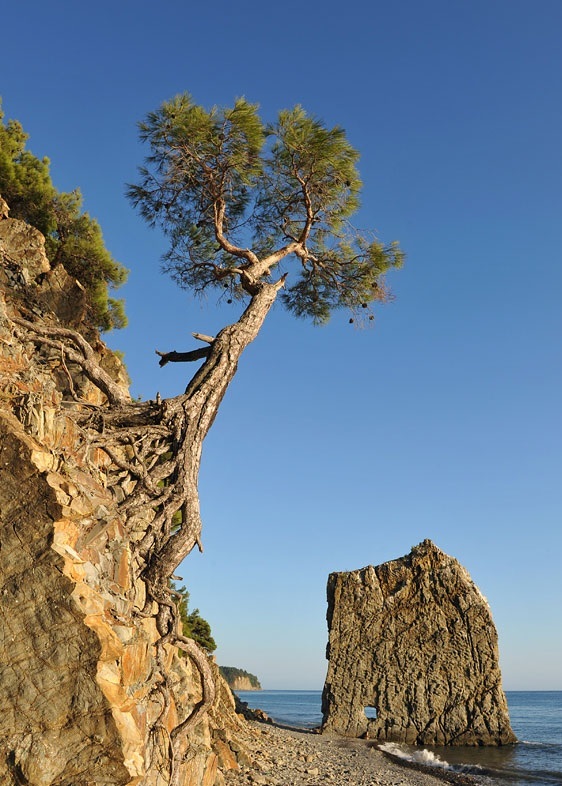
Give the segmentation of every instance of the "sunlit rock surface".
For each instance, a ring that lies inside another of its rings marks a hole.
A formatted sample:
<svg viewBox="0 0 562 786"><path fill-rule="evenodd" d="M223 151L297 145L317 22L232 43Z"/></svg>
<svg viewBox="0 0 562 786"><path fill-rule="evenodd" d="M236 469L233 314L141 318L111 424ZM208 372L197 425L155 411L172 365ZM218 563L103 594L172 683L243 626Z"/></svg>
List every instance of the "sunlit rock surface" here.
<svg viewBox="0 0 562 786"><path fill-rule="evenodd" d="M514 742L499 668L497 635L488 603L459 562L444 553L428 539L402 558L360 570L330 575L327 588L329 641L327 653L329 667L323 694L323 730L348 736L423 745L502 745Z"/></svg>
<svg viewBox="0 0 562 786"><path fill-rule="evenodd" d="M87 324L83 288L60 267L50 269L41 234L23 222L6 218L7 210L0 204L0 784L6 786L163 786L169 782L169 733L202 699L199 673L170 646L166 665L174 688L167 707L156 687L161 680L160 665L156 662L154 643L158 636L153 618L141 615L146 595L133 548L144 531L125 532L118 505L132 489L127 472L108 483L109 457L92 442L92 432L77 425L76 412L103 411L104 397L56 345L33 341L30 334L12 321L19 317L50 326L80 328L93 345L98 361L117 382L126 385L127 376L120 362ZM213 665L218 690L216 704L190 735L188 752L181 766L182 782L195 786L222 786L226 770L236 768L241 746L235 741L242 722L235 712L233 697Z"/></svg>

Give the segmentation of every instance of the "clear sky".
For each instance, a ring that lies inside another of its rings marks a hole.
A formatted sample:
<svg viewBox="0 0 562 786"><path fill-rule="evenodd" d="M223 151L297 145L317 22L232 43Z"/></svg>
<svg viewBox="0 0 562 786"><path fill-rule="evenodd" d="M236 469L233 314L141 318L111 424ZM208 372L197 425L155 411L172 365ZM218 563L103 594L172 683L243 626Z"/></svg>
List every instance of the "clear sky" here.
<svg viewBox="0 0 562 786"><path fill-rule="evenodd" d="M100 221L108 249L132 272L124 290L130 327L107 338L111 346L125 352L134 394L146 398L181 393L194 368L176 364L159 369L154 351L194 349L191 331L213 334L239 312L191 300L158 271L163 237L145 227L124 198L125 183L134 181L144 152L137 139L136 122L166 99L187 89L203 105L227 103L240 94L261 105L266 120L297 102L332 124L341 124L362 156L363 206L356 224L377 229L382 240L398 239L408 255L406 267L391 277L395 302L378 310L374 329L358 332L341 313L326 328L316 328L275 309L258 340L248 349L206 443L200 482L205 553L191 555L179 572L219 643L218 662L253 671L267 688L321 688L325 677L325 586L329 572L355 569L402 556L426 537L464 564L490 603L499 633L504 685L507 689L562 689L561 294L562 3L558 0L321 0L276 3L119 0L91 2L5 3L0 21L1 91L5 116L19 119L31 136L28 148L51 159L54 183L63 190L81 187L88 211Z"/></svg>

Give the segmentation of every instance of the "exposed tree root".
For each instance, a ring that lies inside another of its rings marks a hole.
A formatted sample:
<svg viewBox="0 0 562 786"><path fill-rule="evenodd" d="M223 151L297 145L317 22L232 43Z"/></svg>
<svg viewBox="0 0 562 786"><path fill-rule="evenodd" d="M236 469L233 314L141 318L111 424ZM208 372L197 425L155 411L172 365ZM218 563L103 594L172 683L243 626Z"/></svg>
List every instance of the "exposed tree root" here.
<svg viewBox="0 0 562 786"><path fill-rule="evenodd" d="M162 699L161 719L171 705L172 687L165 663L166 645L173 645L186 652L200 676L203 697L170 733L170 786L180 786L181 765L189 755L188 734L207 712L215 697L214 679L207 657L194 641L179 634L177 602L172 598L171 581L178 566L196 546L201 549L201 522L197 484L203 441L213 422L225 392L236 371L238 359L245 348L256 336L280 288L280 283L261 285L238 322L225 328L214 338L196 333L196 338L210 344L203 349L188 353L186 359L204 358L204 362L192 378L184 394L159 402L132 402L128 394L99 364L94 350L83 336L73 330L13 317L13 322L28 332L31 339L38 344L57 348L70 364L75 364L106 397L108 406L95 408L88 402L81 402L72 377L73 366L63 365L70 378L69 388L72 400L66 410L89 436L89 445L103 450L111 462L108 472L108 488L116 488L126 478L130 490L117 503L136 555L139 577L145 581L146 603L141 615L154 617L160 638L156 645L161 681L157 687ZM156 736L162 731L163 723L157 722L151 732ZM167 361L182 353L158 353Z"/></svg>

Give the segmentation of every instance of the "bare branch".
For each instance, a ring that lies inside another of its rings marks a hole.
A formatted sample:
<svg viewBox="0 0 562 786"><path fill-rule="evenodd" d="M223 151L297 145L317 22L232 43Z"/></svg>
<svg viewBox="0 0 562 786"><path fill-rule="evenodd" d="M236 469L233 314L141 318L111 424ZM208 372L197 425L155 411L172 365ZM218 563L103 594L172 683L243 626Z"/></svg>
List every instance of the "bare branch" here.
<svg viewBox="0 0 562 786"><path fill-rule="evenodd" d="M192 335L195 339L211 344L215 341L215 337L213 337L195 332L193 332Z"/></svg>
<svg viewBox="0 0 562 786"><path fill-rule="evenodd" d="M173 351L165 353L155 350L156 354L162 357L158 364L162 367L169 362L190 362L209 357L210 347L205 347L187 352L179 352Z"/></svg>

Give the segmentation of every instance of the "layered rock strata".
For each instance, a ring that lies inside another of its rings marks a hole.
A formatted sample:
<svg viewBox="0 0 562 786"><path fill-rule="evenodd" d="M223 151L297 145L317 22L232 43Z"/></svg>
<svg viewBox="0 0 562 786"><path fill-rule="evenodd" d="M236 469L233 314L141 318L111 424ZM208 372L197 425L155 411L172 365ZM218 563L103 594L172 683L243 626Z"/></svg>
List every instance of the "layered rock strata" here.
<svg viewBox="0 0 562 786"><path fill-rule="evenodd" d="M92 429L81 426L80 413L99 411L98 433L103 431L104 396L54 342L42 342L15 320L23 318L36 324L79 329L93 345L97 361L116 382L126 386L126 375L121 364L88 326L83 288L59 266L52 270L45 255L43 236L25 223L6 218L6 209L0 218L0 681L0 784L10 786L162 786L170 780L170 731L202 701L200 674L190 660L168 645L165 664L156 660L154 645L158 637L154 618L143 612L146 597L134 548L143 533L141 524L135 533L127 532L118 508L134 484L127 472L119 473L106 452L92 445ZM195 786L221 786L224 772L236 766L241 746L235 741L243 723L235 711L232 695L213 664L217 695L213 708L190 734L180 780ZM167 671L170 695L163 701L162 668Z"/></svg>
<svg viewBox="0 0 562 786"><path fill-rule="evenodd" d="M510 725L506 700L501 686L497 634L487 602L460 563L426 540L401 559L351 572L330 574L327 587L329 642L327 652L329 667L323 694L323 729L347 736L424 745L503 745L516 741Z"/></svg>

